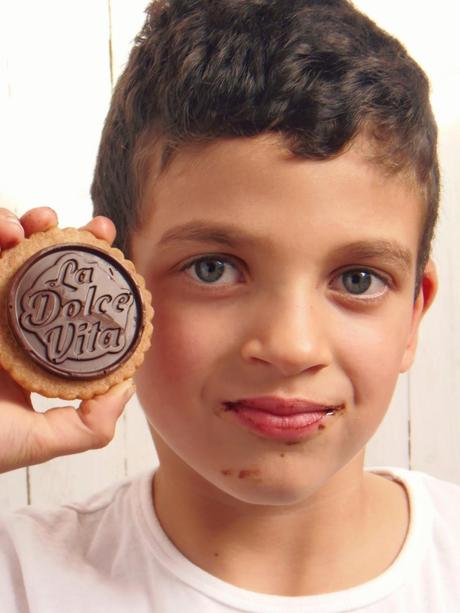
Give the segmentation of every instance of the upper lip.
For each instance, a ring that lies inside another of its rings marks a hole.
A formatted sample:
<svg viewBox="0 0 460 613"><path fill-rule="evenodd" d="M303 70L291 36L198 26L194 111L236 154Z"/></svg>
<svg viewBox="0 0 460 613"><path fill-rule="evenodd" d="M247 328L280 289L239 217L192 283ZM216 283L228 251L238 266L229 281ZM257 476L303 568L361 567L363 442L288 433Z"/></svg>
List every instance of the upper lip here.
<svg viewBox="0 0 460 613"><path fill-rule="evenodd" d="M223 404L230 409L240 406L261 411L283 416L305 413L309 413L334 410L341 408L343 405L336 403L327 404L319 403L300 398L286 398L271 396L264 396L260 397L244 398L233 401L228 401Z"/></svg>

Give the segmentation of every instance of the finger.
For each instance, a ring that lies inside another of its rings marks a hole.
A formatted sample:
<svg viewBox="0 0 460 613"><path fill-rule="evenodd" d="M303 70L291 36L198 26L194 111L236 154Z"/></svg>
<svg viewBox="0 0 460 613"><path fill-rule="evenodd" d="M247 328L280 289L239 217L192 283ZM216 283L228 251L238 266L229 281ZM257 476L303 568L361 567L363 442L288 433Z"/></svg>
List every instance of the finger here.
<svg viewBox="0 0 460 613"><path fill-rule="evenodd" d="M33 406L31 400L31 393L24 389L11 378L5 370L0 367L0 388L2 395L2 401L5 400L13 403L29 410L33 412Z"/></svg>
<svg viewBox="0 0 460 613"><path fill-rule="evenodd" d="M111 245L115 239L116 235L116 229L114 223L108 218L104 216L96 216L87 224L83 227L81 229L89 231L95 235L98 238L102 239L106 241Z"/></svg>
<svg viewBox="0 0 460 613"><path fill-rule="evenodd" d="M58 222L57 214L52 208L43 206L34 208L26 212L20 219L20 221L24 229L25 235L27 238L36 232L42 232L57 226Z"/></svg>
<svg viewBox="0 0 460 613"><path fill-rule="evenodd" d="M106 446L112 439L115 433L116 422L121 415L127 403L136 390L132 381L128 380L116 386L104 394L82 402L78 410L70 407L51 409L40 415L42 421L33 433L31 446L34 450L34 463L41 462L58 456L81 452Z"/></svg>
<svg viewBox="0 0 460 613"><path fill-rule="evenodd" d="M14 246L24 239L24 230L17 216L6 208L0 208L0 249L7 249Z"/></svg>

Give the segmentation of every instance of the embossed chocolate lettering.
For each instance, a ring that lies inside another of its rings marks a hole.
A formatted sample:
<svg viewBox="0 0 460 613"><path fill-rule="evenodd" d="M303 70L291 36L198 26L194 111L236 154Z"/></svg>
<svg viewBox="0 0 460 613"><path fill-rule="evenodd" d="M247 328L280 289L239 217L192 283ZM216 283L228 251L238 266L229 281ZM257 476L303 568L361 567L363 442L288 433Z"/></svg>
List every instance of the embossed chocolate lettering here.
<svg viewBox="0 0 460 613"><path fill-rule="evenodd" d="M104 303L109 303L112 301L112 297L108 295L104 295L100 297L95 301L95 303L94 312L99 313L105 313L108 311L103 307Z"/></svg>
<svg viewBox="0 0 460 613"><path fill-rule="evenodd" d="M71 348L75 334L75 324L70 323L66 326L58 325L48 331L44 336L46 343L46 351L48 359L53 363L58 364L65 360Z"/></svg>
<svg viewBox="0 0 460 613"><path fill-rule="evenodd" d="M142 323L142 307L138 288L121 264L101 250L85 245L60 245L38 252L15 276L10 290L9 301L9 321L15 336L27 352L43 367L64 377L91 378L104 375L114 369L131 354L138 341Z"/></svg>
<svg viewBox="0 0 460 613"><path fill-rule="evenodd" d="M59 312L59 303L60 305L59 295L53 292L47 291L38 291L25 306L23 314L21 316L21 324L27 329L32 331L37 327L45 326L51 321L53 321Z"/></svg>
<svg viewBox="0 0 460 613"><path fill-rule="evenodd" d="M133 296L132 294L124 293L125 294L121 294L115 298L113 302L114 308L118 311L122 311L128 307L132 302L133 300Z"/></svg>
<svg viewBox="0 0 460 613"><path fill-rule="evenodd" d="M58 272L57 278L48 281L49 286L52 287L63 285L71 289L76 290L80 284L91 283L93 276L93 268L78 268L78 261L72 257L65 260L61 265Z"/></svg>

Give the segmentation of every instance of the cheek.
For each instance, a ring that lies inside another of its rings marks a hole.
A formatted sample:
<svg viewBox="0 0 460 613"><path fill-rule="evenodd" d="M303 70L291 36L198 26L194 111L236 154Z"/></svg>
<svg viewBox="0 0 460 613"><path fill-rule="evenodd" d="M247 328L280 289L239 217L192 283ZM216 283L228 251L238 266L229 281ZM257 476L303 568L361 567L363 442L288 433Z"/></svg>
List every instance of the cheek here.
<svg viewBox="0 0 460 613"><path fill-rule="evenodd" d="M224 342L222 336L222 323L192 305L186 305L165 300L157 301L155 305L154 330L152 337L152 344L146 358L145 368L150 378L150 386L157 390L164 386L177 387L176 392L190 394L191 386L197 387L204 383L206 379L212 371L224 350ZM175 382L180 382L180 386L175 386Z"/></svg>
<svg viewBox="0 0 460 613"><path fill-rule="evenodd" d="M348 378L352 383L356 403L376 406L385 409L390 401L398 376L410 329L411 313L406 310L395 313L388 313L386 317L365 320L361 320L355 325L349 323L346 334L342 332L340 344L340 362L345 365Z"/></svg>
<svg viewBox="0 0 460 613"><path fill-rule="evenodd" d="M207 339L184 309L172 308L157 302L155 305L154 328L150 347L141 366L136 375L136 381L138 396L150 424L166 438L171 431L175 432L175 437L180 439L186 413L199 397L205 380L210 350L207 344Z"/></svg>

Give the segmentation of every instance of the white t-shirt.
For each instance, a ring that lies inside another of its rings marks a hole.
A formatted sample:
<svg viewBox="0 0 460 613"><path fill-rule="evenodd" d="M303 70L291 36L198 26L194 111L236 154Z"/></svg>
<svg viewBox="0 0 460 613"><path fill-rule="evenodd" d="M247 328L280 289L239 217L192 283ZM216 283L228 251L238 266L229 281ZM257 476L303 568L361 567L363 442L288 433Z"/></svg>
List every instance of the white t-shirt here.
<svg viewBox="0 0 460 613"><path fill-rule="evenodd" d="M353 588L328 594L299 597L275 596L248 591L229 584L209 574L193 564L178 551L162 530L155 515L151 499L152 473L114 485L82 504L66 505L55 510L41 510L29 507L3 517L0 523L0 612L5 613L218 613L239 611L265 613L332 613L356 611L363 613L448 613L460 611L460 487L417 472L388 468L372 469L404 483L409 495L411 515L410 529L405 544L392 566L375 579Z"/></svg>

